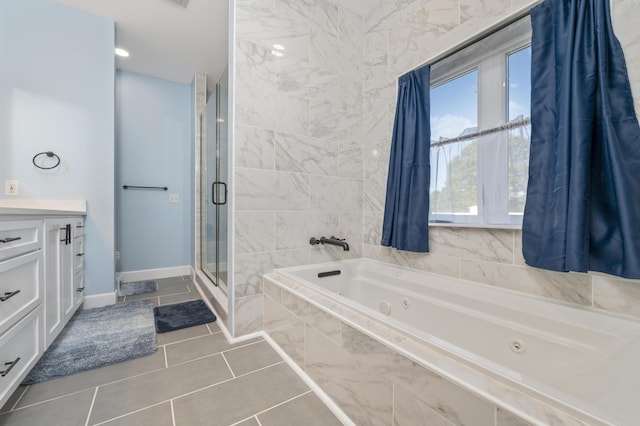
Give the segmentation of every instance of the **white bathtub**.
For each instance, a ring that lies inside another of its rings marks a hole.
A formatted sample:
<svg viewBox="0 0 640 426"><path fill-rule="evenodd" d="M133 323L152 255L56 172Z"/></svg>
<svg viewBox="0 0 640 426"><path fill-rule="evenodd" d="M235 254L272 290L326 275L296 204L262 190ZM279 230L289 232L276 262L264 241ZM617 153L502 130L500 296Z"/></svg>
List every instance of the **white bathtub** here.
<svg viewBox="0 0 640 426"><path fill-rule="evenodd" d="M579 308L488 286L445 277L365 259L338 262L276 270L274 275L294 280L347 306L355 307L378 321L385 321L392 327L428 343L439 350L519 387L532 390L534 395L549 399L602 422L617 425L640 425L640 322L599 312L589 308ZM340 275L318 278L318 272L341 270Z"/></svg>

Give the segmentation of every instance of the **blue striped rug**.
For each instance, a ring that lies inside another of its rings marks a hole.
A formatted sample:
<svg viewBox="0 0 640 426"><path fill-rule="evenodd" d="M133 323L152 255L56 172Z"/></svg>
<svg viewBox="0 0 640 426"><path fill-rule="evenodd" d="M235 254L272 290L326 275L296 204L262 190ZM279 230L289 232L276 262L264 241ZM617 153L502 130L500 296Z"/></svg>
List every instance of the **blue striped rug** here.
<svg viewBox="0 0 640 426"><path fill-rule="evenodd" d="M22 384L33 384L127 360L137 358L157 351L153 309L153 302L149 300L142 300L80 311L76 313L37 363Z"/></svg>

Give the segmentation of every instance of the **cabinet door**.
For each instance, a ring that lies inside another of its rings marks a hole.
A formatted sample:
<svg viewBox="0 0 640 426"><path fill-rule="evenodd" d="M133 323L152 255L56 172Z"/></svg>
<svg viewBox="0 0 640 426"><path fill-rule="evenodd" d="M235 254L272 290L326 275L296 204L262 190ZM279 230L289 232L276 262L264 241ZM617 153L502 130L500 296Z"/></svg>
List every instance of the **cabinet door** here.
<svg viewBox="0 0 640 426"><path fill-rule="evenodd" d="M64 319L62 309L62 292L61 269L62 249L64 242L64 222L58 219L49 219L44 221L45 239L45 316L45 345L48 347L63 328L64 324Z"/></svg>
<svg viewBox="0 0 640 426"><path fill-rule="evenodd" d="M45 221L45 248L46 297L45 302L45 327L46 345L52 343L74 311L73 260L72 256L73 246L71 222L67 219L51 219Z"/></svg>
<svg viewBox="0 0 640 426"><path fill-rule="evenodd" d="M74 276L73 271L74 267L73 250L72 227L70 220L64 220L64 227L60 229L63 236L61 239L60 272L62 291L62 305L63 317L65 325L74 312L74 306L75 288L73 280Z"/></svg>

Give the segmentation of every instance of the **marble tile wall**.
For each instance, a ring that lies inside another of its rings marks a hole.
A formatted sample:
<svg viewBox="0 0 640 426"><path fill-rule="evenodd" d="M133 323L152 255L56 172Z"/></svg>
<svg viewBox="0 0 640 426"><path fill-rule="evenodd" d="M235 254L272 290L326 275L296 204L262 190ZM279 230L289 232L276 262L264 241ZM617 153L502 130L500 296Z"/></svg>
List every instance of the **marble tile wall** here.
<svg viewBox="0 0 640 426"><path fill-rule="evenodd" d="M363 255L367 257L546 297L585 306L640 317L640 281L624 280L599 274L557 273L526 267L521 254L521 232L512 230L430 227L431 253L423 255L388 249L380 246L381 232L390 145L395 107L397 77L449 47L456 44L514 12L536 2L530 0L383 0L364 19L363 94ZM635 101L636 111L640 113L640 32L633 22L634 17L640 16L640 3L636 0L611 0L613 25L624 51Z"/></svg>
<svg viewBox="0 0 640 426"><path fill-rule="evenodd" d="M260 330L261 307L244 299L262 294L261 275L274 268L352 257L365 256L607 310L640 316L640 292L635 290L637 282L587 274L556 274L526 267L522 259L519 231L432 228L432 252L426 256L383 249L379 245L395 102L397 77L430 57L517 10L534 3L530 0L383 0L364 19L326 0L237 0L236 36L235 219L235 307L239 309L237 333ZM633 0L612 0L613 23L626 55L633 92L640 93L640 34L629 20L640 12L640 4ZM331 234L348 238L353 251L346 253L335 247L309 247L308 237ZM274 43L284 46L283 56L274 56ZM636 109L640 112L640 95L635 96Z"/></svg>
<svg viewBox="0 0 640 426"><path fill-rule="evenodd" d="M406 425L427 424L436 426L469 425L502 426L511 425L524 426L528 424L512 413L446 379L399 353L382 343L300 297L294 290L266 279L264 293L264 329L271 337L340 407L356 425ZM554 424L585 424L567 415L560 414ZM557 413L547 407L537 407L534 411L544 419Z"/></svg>
<svg viewBox="0 0 640 426"><path fill-rule="evenodd" d="M262 330L262 275L276 268L362 256L362 207L363 203L362 132L363 89L362 84L363 18L327 0L236 0L235 125L235 195L234 218L235 223L234 276L235 336ZM332 236L347 238L351 248L348 253L335 246L309 246L310 237ZM280 45L285 48L279 51L273 45Z"/></svg>

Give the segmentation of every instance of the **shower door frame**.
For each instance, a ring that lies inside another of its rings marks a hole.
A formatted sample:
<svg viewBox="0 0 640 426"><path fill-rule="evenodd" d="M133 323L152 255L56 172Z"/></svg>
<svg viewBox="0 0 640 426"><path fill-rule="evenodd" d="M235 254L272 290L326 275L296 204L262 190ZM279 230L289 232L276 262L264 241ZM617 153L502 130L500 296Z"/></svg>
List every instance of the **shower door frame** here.
<svg viewBox="0 0 640 426"><path fill-rule="evenodd" d="M206 102L204 110L200 116L201 134L205 136L201 139L200 162L201 166L200 171L201 192L200 196L201 214L200 245L201 244L200 269L203 273L212 283L226 294L228 293L228 273L225 280L222 280L220 272L221 248L228 251L228 244L222 245L220 237L222 208L227 208L227 226L229 205L228 200L227 183L221 181L221 168L222 122L228 117L221 117L222 106L221 101L221 84L227 73L223 73L223 75L216 85L215 93L211 93L215 98L215 141L210 140L207 109L208 102ZM215 205L215 271L209 270L208 255L208 234L207 230L210 202ZM215 142L215 175L213 183L209 181L208 165L210 164L209 151L210 142ZM219 202L221 195L216 184L224 184L224 203ZM228 271L228 260L224 270ZM211 193L211 201L207 200ZM229 237L227 227L227 240ZM227 252L227 260L229 256Z"/></svg>

